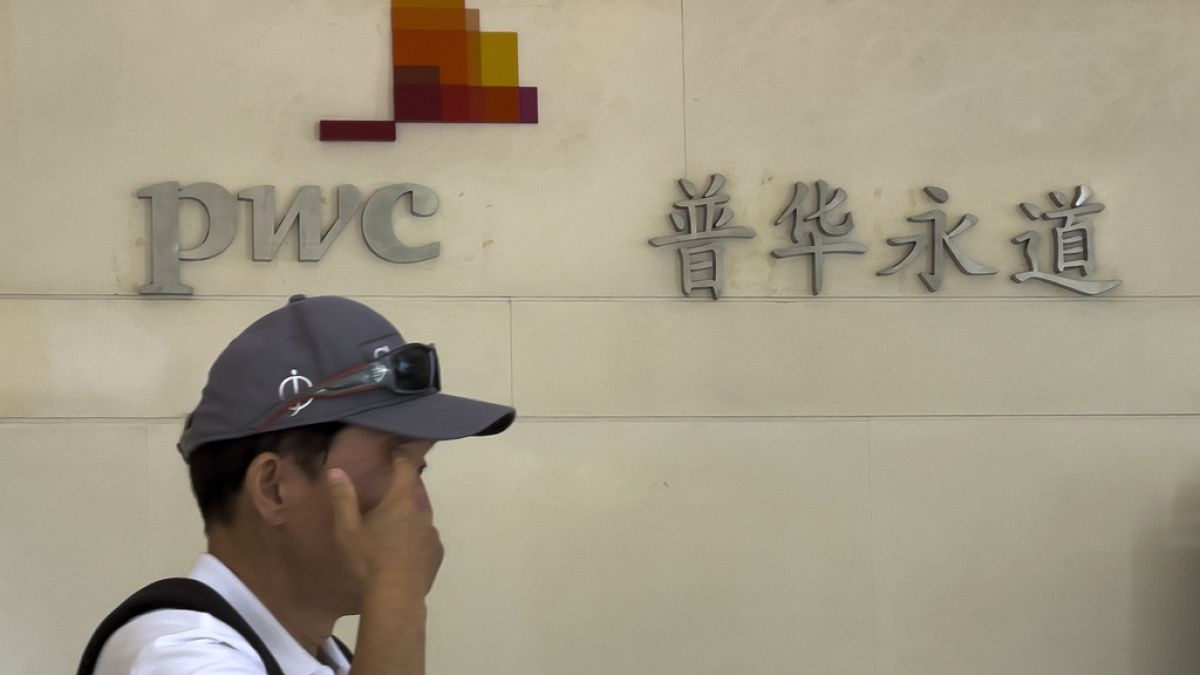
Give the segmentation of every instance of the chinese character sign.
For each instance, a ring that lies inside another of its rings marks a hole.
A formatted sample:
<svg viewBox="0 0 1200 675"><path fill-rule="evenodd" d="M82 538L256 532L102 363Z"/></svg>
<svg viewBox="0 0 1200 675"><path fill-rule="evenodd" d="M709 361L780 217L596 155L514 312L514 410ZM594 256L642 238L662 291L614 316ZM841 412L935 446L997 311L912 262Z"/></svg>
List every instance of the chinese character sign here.
<svg viewBox="0 0 1200 675"><path fill-rule="evenodd" d="M837 253L862 255L867 250L865 245L855 241L836 241L848 235L854 227L853 215L848 210L840 222L833 223L831 214L847 199L846 191L839 187L831 192L828 183L819 179L816 184L816 209L806 215L801 216L801 207L808 188L803 182L794 183L792 200L775 222L776 226L790 220L791 226L790 236L795 246L771 250L771 256L778 259L808 255L812 256L811 270L812 274L811 291L814 296L821 293L824 271L824 255ZM806 232L805 223L815 223ZM806 237L808 242L801 242Z"/></svg>
<svg viewBox="0 0 1200 675"><path fill-rule="evenodd" d="M679 184L687 198L675 203L669 219L676 234L652 238L648 242L655 247L673 246L678 254L683 295L690 296L697 289L707 290L713 300L718 299L723 285L722 264L722 239L738 238L749 239L756 235L752 229L730 225L735 214L727 205L731 198L723 190L726 180L721 174L714 174L710 179L708 187L702 192L687 179L680 179Z"/></svg>
<svg viewBox="0 0 1200 675"><path fill-rule="evenodd" d="M918 276L930 292L936 292L941 288L944 270L945 254L949 253L951 258L963 273L970 275L994 275L997 271L970 258L953 239L977 224L979 218L969 213L962 216L952 231L945 232L946 212L936 208L906 219L913 223L929 223L929 232L906 237L888 238L887 243L893 246L911 245L907 255L899 263L876 273L881 276L891 275L910 265L921 252L927 250L930 258L930 267L928 271L919 272ZM949 195L943 188L928 185L924 191L929 198L940 205L948 201Z"/></svg>
<svg viewBox="0 0 1200 675"><path fill-rule="evenodd" d="M1029 221L1051 221L1054 243L1053 273L1043 271L1039 263L1040 234L1032 229L1010 240L1023 249L1027 269L1010 277L1017 284L1036 279L1089 297L1107 292L1122 284L1119 279L1101 280L1072 277L1063 273L1077 271L1082 278L1093 274L1095 267L1095 230L1092 220L1106 205L1092 199L1092 192L1086 185L1078 185L1071 200L1058 190L1048 193L1054 207L1045 211L1030 203L1020 203L1020 210ZM720 239L756 237L751 228L730 226L733 218L729 195L723 192L726 181L722 174L714 174L703 193L685 178L678 181L687 198L675 203L670 219L676 234L650 239L652 246L673 246L678 253L683 294L690 297L697 288L707 290L714 301L720 297L722 282ZM775 225L788 224L792 245L769 251L772 258L781 259L811 255L811 295L818 296L823 290L826 254L863 255L868 246L848 238L855 226L853 214L846 206L848 191L817 179L811 209L803 206L811 188L803 182L794 183L790 202L775 221ZM902 260L875 274L887 277L908 268L923 254L928 258L927 269L917 275L930 293L937 293L944 283L947 258L965 275L988 276L997 274L997 270L968 256L959 238L980 223L977 216L965 212L948 231L948 214L940 207L949 201L949 192L938 186L926 186L922 192L938 206L907 218L910 223L927 225L927 230L913 235L887 238L889 246L909 246Z"/></svg>
<svg viewBox="0 0 1200 675"><path fill-rule="evenodd" d="M1026 202L1019 205L1028 220L1058 221L1053 230L1055 245L1055 274L1039 271L1038 250L1041 240L1040 234L1032 229L1011 240L1017 245L1024 244L1024 255L1029 269L1012 277L1018 284L1034 278L1085 295L1096 295L1109 291L1120 284L1121 280L1087 280L1063 276L1062 273L1070 269L1078 269L1081 276L1086 277L1093 273L1095 264L1094 233L1090 218L1104 209L1104 203L1088 202L1092 195L1090 189L1078 184L1074 198L1069 204L1063 193L1055 191L1048 194L1058 209L1043 212L1035 205Z"/></svg>

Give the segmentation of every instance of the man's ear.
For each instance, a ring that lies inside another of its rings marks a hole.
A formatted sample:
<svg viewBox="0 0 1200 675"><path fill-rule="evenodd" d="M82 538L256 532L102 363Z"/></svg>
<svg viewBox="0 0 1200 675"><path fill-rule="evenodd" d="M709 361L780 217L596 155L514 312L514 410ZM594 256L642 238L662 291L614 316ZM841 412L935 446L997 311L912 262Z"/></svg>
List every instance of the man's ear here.
<svg viewBox="0 0 1200 675"><path fill-rule="evenodd" d="M285 521L284 491L282 485L286 471L281 458L273 452L264 452L255 457L246 472L244 490L252 507L262 521L269 526L282 525Z"/></svg>

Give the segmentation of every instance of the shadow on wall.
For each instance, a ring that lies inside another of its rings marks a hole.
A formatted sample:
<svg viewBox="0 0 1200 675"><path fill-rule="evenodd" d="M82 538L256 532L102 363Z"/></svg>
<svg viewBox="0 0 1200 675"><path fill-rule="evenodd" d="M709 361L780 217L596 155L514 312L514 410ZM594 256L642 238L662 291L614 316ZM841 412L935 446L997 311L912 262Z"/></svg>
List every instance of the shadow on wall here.
<svg viewBox="0 0 1200 675"><path fill-rule="evenodd" d="M1181 485L1171 503L1169 522L1147 532L1137 540L1133 553L1131 619L1131 673L1142 675L1193 675L1200 672L1200 474Z"/></svg>

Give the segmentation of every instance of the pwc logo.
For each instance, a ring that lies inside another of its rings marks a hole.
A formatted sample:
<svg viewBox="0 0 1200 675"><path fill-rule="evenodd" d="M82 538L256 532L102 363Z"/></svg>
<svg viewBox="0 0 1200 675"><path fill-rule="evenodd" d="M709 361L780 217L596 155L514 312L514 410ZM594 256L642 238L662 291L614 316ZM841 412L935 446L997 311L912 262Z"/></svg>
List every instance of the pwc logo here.
<svg viewBox="0 0 1200 675"><path fill-rule="evenodd" d="M519 87L516 32L480 32L479 9L466 9L465 0L391 0L393 91L393 116L391 120L321 120L319 126L320 141L395 141L397 122L538 123L537 87Z"/></svg>

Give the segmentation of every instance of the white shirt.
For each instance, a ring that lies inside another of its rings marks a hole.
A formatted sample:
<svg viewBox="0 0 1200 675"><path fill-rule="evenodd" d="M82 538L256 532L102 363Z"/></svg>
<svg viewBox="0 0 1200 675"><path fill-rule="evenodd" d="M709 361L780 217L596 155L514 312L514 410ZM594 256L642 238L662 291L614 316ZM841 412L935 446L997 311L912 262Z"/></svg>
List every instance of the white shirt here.
<svg viewBox="0 0 1200 675"><path fill-rule="evenodd" d="M157 610L137 617L119 629L110 637L100 654L94 675L263 675L267 670L252 646L234 629L206 613L183 610ZM321 647L322 659L334 667L323 664L306 651L286 630L253 593L217 558L204 553L189 574L190 578L203 582L215 590L243 617L275 658L285 675L348 675L350 666L332 639L327 639Z"/></svg>

